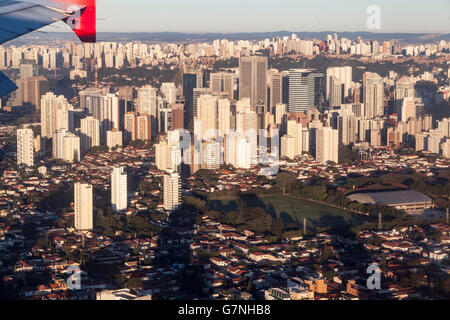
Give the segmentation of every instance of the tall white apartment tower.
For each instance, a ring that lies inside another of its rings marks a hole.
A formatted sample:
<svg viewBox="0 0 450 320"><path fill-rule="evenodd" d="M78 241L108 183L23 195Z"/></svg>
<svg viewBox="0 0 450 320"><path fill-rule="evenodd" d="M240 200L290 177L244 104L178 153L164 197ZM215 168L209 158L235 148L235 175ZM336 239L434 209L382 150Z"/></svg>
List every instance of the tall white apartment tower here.
<svg viewBox="0 0 450 320"><path fill-rule="evenodd" d="M376 73L372 73L368 72L363 75L364 95L365 117L367 119L372 119L376 117L384 115L384 86L383 79Z"/></svg>
<svg viewBox="0 0 450 320"><path fill-rule="evenodd" d="M164 175L164 209L168 211L173 211L177 209L181 204L181 179L179 173L170 172Z"/></svg>
<svg viewBox="0 0 450 320"><path fill-rule="evenodd" d="M18 129L17 132L17 164L20 166L34 166L34 137L32 129Z"/></svg>
<svg viewBox="0 0 450 320"><path fill-rule="evenodd" d="M100 146L100 121L96 119L92 116L89 116L81 120L81 151L84 153L88 151L93 147Z"/></svg>
<svg viewBox="0 0 450 320"><path fill-rule="evenodd" d="M93 189L92 185L84 183L76 183L74 186L74 192L75 214L75 229L79 231L88 231L93 229Z"/></svg>
<svg viewBox="0 0 450 320"><path fill-rule="evenodd" d="M316 135L317 133L316 140L316 161L320 163L326 164L328 161L332 161L338 164L339 135L338 130L335 130L330 127L323 127L322 129L318 129Z"/></svg>
<svg viewBox="0 0 450 320"><path fill-rule="evenodd" d="M349 97L352 83L352 67L348 66L342 67L335 67L327 69L326 90L326 95L327 99L330 99L331 83L330 78L334 77L337 81L341 83L343 87L343 94L342 98Z"/></svg>
<svg viewBox="0 0 450 320"><path fill-rule="evenodd" d="M148 85L138 89L137 108L138 112L141 114L149 115L154 117L156 118L158 113L157 106L157 92L156 88L154 88Z"/></svg>
<svg viewBox="0 0 450 320"><path fill-rule="evenodd" d="M127 175L124 171L124 167L114 167L111 176L111 202L113 210L117 211L121 211L126 210L128 205L127 200Z"/></svg>

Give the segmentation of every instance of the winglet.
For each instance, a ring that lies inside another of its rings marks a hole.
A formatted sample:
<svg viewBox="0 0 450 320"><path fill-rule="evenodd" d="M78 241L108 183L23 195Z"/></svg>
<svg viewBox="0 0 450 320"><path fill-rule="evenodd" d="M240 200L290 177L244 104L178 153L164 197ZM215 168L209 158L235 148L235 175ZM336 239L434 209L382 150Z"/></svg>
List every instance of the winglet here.
<svg viewBox="0 0 450 320"><path fill-rule="evenodd" d="M68 3L68 6L66 10L71 15L63 20L77 35L82 42L92 43L96 42L96 0L55 0L53 1Z"/></svg>
<svg viewBox="0 0 450 320"><path fill-rule="evenodd" d="M17 89L17 88L16 84L6 77L4 74L0 72L0 98L5 96Z"/></svg>

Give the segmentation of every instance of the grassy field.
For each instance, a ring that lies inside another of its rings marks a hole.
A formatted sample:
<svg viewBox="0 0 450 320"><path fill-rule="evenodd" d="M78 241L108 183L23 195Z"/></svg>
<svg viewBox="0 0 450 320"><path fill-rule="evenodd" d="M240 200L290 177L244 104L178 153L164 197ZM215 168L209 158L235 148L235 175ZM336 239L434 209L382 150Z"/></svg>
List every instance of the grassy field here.
<svg viewBox="0 0 450 320"><path fill-rule="evenodd" d="M304 217L307 219L307 224L310 229L325 228L329 227L334 228L349 227L362 224L366 218L341 209L325 206L311 202L294 199L289 197L277 196L257 197L259 196L244 196L242 199L247 207L261 207L274 218L280 217L286 225L293 223L302 226ZM208 202L210 209L221 211L237 211L238 205L238 199L233 198L228 199L212 200Z"/></svg>

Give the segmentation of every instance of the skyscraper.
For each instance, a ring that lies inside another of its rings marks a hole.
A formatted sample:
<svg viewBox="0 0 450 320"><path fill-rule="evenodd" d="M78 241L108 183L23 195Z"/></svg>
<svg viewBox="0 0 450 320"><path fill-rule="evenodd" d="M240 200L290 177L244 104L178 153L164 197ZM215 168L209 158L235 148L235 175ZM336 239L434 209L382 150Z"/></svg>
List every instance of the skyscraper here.
<svg viewBox="0 0 450 320"><path fill-rule="evenodd" d="M330 92L331 88L330 85L331 83L329 79L333 77L342 84L342 97L343 99L349 96L351 92L352 80L352 67L348 66L342 67L335 67L327 69L326 88L326 97L329 101L331 97Z"/></svg>
<svg viewBox="0 0 450 320"><path fill-rule="evenodd" d="M34 166L34 137L32 129L17 129L17 164L20 166Z"/></svg>
<svg viewBox="0 0 450 320"><path fill-rule="evenodd" d="M124 167L114 167L111 176L111 202L113 210L118 211L122 211L127 209L127 196L128 192L127 187L127 175L124 171Z"/></svg>
<svg viewBox="0 0 450 320"><path fill-rule="evenodd" d="M79 231L88 231L93 229L93 189L92 185L84 183L76 183L74 186L74 193L75 215L75 229Z"/></svg>
<svg viewBox="0 0 450 320"><path fill-rule="evenodd" d="M56 131L64 129L69 130L69 111L72 107L64 96L57 96L50 92L41 97L41 134L43 138L51 138Z"/></svg>
<svg viewBox="0 0 450 320"><path fill-rule="evenodd" d="M181 179L179 173L170 172L164 175L164 209L168 211L173 211L179 208L181 204Z"/></svg>
<svg viewBox="0 0 450 320"><path fill-rule="evenodd" d="M23 80L24 98L24 103L28 105L36 110L40 110L41 98L44 93L48 91L48 82L46 78L42 76L38 76L34 77L28 77Z"/></svg>
<svg viewBox="0 0 450 320"><path fill-rule="evenodd" d="M123 143L123 135L122 131L115 129L112 130L107 132L107 145L110 150L113 148L118 147L122 147Z"/></svg>
<svg viewBox="0 0 450 320"><path fill-rule="evenodd" d="M274 110L277 104L282 104L288 101L288 84L289 86L288 80L289 76L288 72L275 72L270 75L270 91L269 89L270 95L270 109L274 114Z"/></svg>
<svg viewBox="0 0 450 320"><path fill-rule="evenodd" d="M194 114L194 105L195 101L194 94L194 89L204 87L200 84L200 78L201 77L200 73L183 73L183 95L185 99L186 124L193 120Z"/></svg>
<svg viewBox="0 0 450 320"><path fill-rule="evenodd" d="M100 121L91 116L89 116L81 120L81 152L84 153L88 151L93 147L100 146Z"/></svg>
<svg viewBox="0 0 450 320"><path fill-rule="evenodd" d="M63 156L63 160L70 163L79 162L80 160L81 149L80 146L80 137L79 137L74 134L70 132L66 132L62 139Z"/></svg>
<svg viewBox="0 0 450 320"><path fill-rule="evenodd" d="M413 81L410 77L401 77L396 83L394 94L395 113L400 114L403 104L403 99L406 98L414 98L415 96L415 85Z"/></svg>
<svg viewBox="0 0 450 320"><path fill-rule="evenodd" d="M250 103L252 106L261 105L268 106L267 89L267 79L268 61L267 57L257 56L252 56L248 57L241 57L239 67L239 99L250 98Z"/></svg>
<svg viewBox="0 0 450 320"><path fill-rule="evenodd" d="M303 112L312 109L318 109L321 105L323 98L323 74L319 73L312 69L291 69L289 72L289 103L288 110L290 113L295 112Z"/></svg>
<svg viewBox="0 0 450 320"><path fill-rule="evenodd" d="M138 140L147 141L151 140L152 135L151 134L152 130L151 129L152 118L148 115L142 114L138 116L135 112L130 112L125 115L124 124L126 137L124 138L128 141L134 141Z"/></svg>
<svg viewBox="0 0 450 320"><path fill-rule="evenodd" d="M301 156L303 152L303 128L301 123L297 123L297 121L295 120L289 120L287 124L287 135L293 138L294 144L294 154L293 152L294 157Z"/></svg>
<svg viewBox="0 0 450 320"><path fill-rule="evenodd" d="M316 161L320 163L325 164L329 161L334 161L332 162L338 163L338 159L339 137L338 130L335 130L330 127L325 127L316 130Z"/></svg>
<svg viewBox="0 0 450 320"><path fill-rule="evenodd" d="M215 137L211 136L206 137L205 134L208 133L213 133L212 129L213 130L218 129L217 125L218 115L218 97L211 95L203 95L199 97L198 102L197 114L195 119L197 123L201 123L202 131L200 132L201 136L199 139L210 139Z"/></svg>
<svg viewBox="0 0 450 320"><path fill-rule="evenodd" d="M372 119L376 117L384 115L384 85L383 80L379 74L375 73L366 72L363 77L364 95L365 119Z"/></svg>
<svg viewBox="0 0 450 320"><path fill-rule="evenodd" d="M216 73L211 73L210 76L210 90L215 93L223 92L227 93L227 96L229 100L233 100L234 98L234 92L233 75L232 73L224 72L218 72Z"/></svg>
<svg viewBox="0 0 450 320"><path fill-rule="evenodd" d="M336 107L340 107L343 101L343 84L333 76L329 78L329 106L331 110L335 108Z"/></svg>
<svg viewBox="0 0 450 320"><path fill-rule="evenodd" d="M138 89L137 110L139 114L143 114L150 115L156 118L158 113L157 106L157 92L156 88L154 88L148 85Z"/></svg>
<svg viewBox="0 0 450 320"><path fill-rule="evenodd" d="M161 88L161 92L168 104L175 104L177 101L177 89L175 83L162 83Z"/></svg>

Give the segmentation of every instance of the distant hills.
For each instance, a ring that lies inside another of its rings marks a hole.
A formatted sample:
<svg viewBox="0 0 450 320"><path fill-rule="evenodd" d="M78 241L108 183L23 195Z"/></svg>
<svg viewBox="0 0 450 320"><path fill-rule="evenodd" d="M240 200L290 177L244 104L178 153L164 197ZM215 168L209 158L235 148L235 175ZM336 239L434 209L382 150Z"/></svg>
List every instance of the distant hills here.
<svg viewBox="0 0 450 320"><path fill-rule="evenodd" d="M168 32L152 32L130 33L98 32L98 41L115 41L119 42L124 41L179 42L196 42L203 41L210 42L217 39L240 40L262 40L269 38L289 36L295 33L301 39L326 39L328 34L334 35L335 31L313 32L302 32L279 31L275 32L245 33L190 33ZM450 34L428 33L376 33L361 31L363 32L336 32L339 38L343 37L354 40L359 36L366 40L372 40L383 41L396 40L400 42L413 43L421 43L436 42L441 40L450 41ZM76 36L69 32L52 32L46 33L37 31L21 38L18 42L23 42L33 40L44 40L60 39L75 40Z"/></svg>

